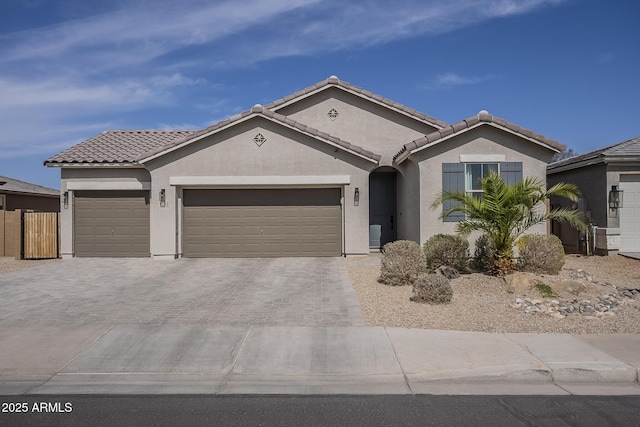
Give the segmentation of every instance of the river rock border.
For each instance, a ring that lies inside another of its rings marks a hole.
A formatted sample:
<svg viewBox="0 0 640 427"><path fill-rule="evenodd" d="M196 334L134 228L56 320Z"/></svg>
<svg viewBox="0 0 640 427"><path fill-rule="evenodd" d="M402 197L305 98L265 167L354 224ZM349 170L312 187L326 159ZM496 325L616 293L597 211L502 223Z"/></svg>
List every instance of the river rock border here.
<svg viewBox="0 0 640 427"><path fill-rule="evenodd" d="M615 286L608 282L594 280L591 274L581 269L575 270L568 270L570 277L579 281L585 281L613 288L615 292L608 292L599 297L595 300L583 299L577 297L567 300L543 298L517 297L511 307L528 314L552 317L558 319L563 319L567 317L578 317L595 319L599 319L614 316L625 303L625 299L640 300L640 289L632 288L619 289Z"/></svg>

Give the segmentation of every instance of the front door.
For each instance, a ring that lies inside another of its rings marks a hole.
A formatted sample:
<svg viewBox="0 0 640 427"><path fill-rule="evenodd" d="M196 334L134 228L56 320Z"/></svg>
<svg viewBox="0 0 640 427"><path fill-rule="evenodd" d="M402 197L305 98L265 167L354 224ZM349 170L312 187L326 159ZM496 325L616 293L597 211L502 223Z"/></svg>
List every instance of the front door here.
<svg viewBox="0 0 640 427"><path fill-rule="evenodd" d="M396 172L377 172L370 175L369 199L369 222L370 226L369 241L369 245L371 249L378 249L383 247L387 243L396 240Z"/></svg>

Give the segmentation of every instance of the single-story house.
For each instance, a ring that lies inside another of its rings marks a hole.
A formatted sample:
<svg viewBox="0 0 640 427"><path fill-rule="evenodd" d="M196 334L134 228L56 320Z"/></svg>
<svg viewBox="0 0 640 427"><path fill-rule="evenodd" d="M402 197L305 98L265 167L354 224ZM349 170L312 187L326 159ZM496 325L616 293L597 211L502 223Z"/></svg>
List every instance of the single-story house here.
<svg viewBox="0 0 640 427"><path fill-rule="evenodd" d="M7 177L0 176L0 211L13 211L18 209L51 212L58 212L60 209L60 192L57 190Z"/></svg>
<svg viewBox="0 0 640 427"><path fill-rule="evenodd" d="M205 129L172 131L150 130L116 130L103 132L44 161L46 166L61 168L62 214L62 256L151 256L155 258L208 257L334 256L364 254L398 238L423 242L436 233L453 233L458 217L439 218L441 211L429 209L438 191L458 188L477 193L477 179L494 169L511 181L530 175L545 180L547 165L553 155L564 150L564 145L484 112L451 125L332 76L323 81L264 106L258 105ZM535 230L545 233L544 224Z"/></svg>
<svg viewBox="0 0 640 427"><path fill-rule="evenodd" d="M630 252L640 252L640 136L607 147L549 164L547 168L547 181L550 186L560 182L572 183L578 186L583 196L577 205L591 220L596 229L594 242L590 243L595 246L595 254L602 255ZM568 252L584 252L588 243L586 236L563 224L554 224L553 232L559 236ZM554 203L564 205L559 200Z"/></svg>

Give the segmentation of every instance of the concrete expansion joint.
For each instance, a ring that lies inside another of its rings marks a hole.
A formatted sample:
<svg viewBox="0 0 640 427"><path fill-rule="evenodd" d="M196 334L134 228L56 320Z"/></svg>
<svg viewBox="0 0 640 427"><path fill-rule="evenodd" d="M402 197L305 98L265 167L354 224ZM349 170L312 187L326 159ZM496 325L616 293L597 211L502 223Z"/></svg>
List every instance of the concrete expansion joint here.
<svg viewBox="0 0 640 427"><path fill-rule="evenodd" d="M399 365L403 375L404 381L411 394L416 394L414 390L412 389L411 385L404 368L400 362L400 359L391 339L388 333L388 331L386 327L385 326L384 330L388 341Z"/></svg>
<svg viewBox="0 0 640 427"><path fill-rule="evenodd" d="M248 338L254 326L249 326L249 329L247 330L239 349L234 359L228 372L224 377L220 385L216 394L221 394L222 392L228 384L229 381L234 372L235 368L242 353Z"/></svg>

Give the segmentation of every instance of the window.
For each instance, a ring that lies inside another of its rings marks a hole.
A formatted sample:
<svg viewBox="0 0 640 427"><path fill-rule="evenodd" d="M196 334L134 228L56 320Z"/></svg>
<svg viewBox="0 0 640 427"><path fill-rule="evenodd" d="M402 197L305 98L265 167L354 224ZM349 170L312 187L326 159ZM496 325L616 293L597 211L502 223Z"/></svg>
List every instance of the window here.
<svg viewBox="0 0 640 427"><path fill-rule="evenodd" d="M472 194L476 198L482 198L482 189L480 181L487 176L492 171L496 173L500 172L498 163L467 163L465 166L465 191Z"/></svg>
<svg viewBox="0 0 640 427"><path fill-rule="evenodd" d="M5 195L0 195L0 211L1 211L5 210Z"/></svg>

